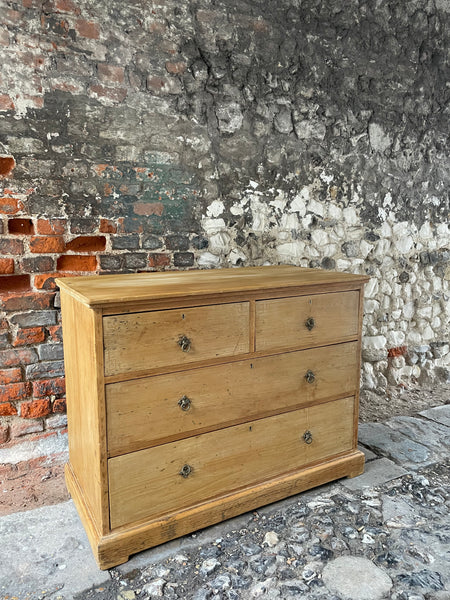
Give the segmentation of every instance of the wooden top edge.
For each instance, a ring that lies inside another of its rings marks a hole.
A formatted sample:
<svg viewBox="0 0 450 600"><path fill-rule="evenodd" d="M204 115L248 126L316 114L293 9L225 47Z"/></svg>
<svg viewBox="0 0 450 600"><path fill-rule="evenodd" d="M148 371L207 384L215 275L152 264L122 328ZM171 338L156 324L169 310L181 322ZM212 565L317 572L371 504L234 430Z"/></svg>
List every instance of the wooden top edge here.
<svg viewBox="0 0 450 600"><path fill-rule="evenodd" d="M112 275L68 277L56 279L57 286L85 304L92 306L107 306L112 304L169 298L232 293L246 290L255 292L259 290L317 285L322 286L339 283L361 285L369 280L369 276L284 265L277 266L249 267L180 271L150 272Z"/></svg>

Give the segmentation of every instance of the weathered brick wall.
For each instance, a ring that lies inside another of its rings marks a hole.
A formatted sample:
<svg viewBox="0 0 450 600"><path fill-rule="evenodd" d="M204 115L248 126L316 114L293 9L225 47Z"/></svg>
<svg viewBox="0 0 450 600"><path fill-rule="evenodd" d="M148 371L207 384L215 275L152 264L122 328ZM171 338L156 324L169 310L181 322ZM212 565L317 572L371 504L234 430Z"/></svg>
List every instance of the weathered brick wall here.
<svg viewBox="0 0 450 600"><path fill-rule="evenodd" d="M388 385L448 375L449 179L446 145L448 130L448 58L449 4L444 0L379 1L264 0L157 0L150 2L74 0L0 2L0 244L1 300L0 331L0 442L65 427L63 354L55 275L284 263L368 273L362 383L368 393L384 393Z"/></svg>

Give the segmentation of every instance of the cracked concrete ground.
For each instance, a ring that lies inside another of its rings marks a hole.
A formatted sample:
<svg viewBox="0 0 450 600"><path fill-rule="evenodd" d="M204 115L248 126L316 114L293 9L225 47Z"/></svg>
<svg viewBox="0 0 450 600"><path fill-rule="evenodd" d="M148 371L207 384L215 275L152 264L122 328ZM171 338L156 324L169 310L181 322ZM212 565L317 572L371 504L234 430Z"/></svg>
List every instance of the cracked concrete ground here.
<svg viewBox="0 0 450 600"><path fill-rule="evenodd" d="M71 501L0 517L0 599L5 600L150 600L158 597L190 600L271 598L310 598L314 600L364 600L388 598L395 600L450 600L450 522L448 517L450 505L450 404L426 410L415 416L394 417L382 423L365 423L360 426L360 440L367 459L365 474L353 479L344 479L287 499L133 556L127 563L108 571L100 571L96 566L85 534Z"/></svg>

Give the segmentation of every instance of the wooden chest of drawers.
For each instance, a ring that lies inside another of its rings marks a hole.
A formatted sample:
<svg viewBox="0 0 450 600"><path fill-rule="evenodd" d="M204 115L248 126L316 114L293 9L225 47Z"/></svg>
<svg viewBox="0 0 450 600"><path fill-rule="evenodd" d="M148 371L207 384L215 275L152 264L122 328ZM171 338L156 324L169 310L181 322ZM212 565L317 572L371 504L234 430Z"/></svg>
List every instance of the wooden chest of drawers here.
<svg viewBox="0 0 450 600"><path fill-rule="evenodd" d="M69 463L66 468L66 480L101 569L125 562L131 554L301 491L344 476L354 476L363 472L364 456L357 449L358 396L363 286L368 277L285 266L200 271L153 273L59 279L63 321L69 432Z"/></svg>

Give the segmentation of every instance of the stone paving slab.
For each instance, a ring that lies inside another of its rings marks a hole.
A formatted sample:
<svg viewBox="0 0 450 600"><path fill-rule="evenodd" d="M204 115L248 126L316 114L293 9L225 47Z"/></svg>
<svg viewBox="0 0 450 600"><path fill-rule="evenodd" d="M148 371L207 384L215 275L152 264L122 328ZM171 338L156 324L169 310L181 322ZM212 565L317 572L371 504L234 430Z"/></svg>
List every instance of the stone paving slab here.
<svg viewBox="0 0 450 600"><path fill-rule="evenodd" d="M449 455L450 443L450 427L437 422L424 419L407 416L400 416L387 421L386 425L408 437L412 440L420 440L420 443L428 448L432 451L432 458L436 461L444 459Z"/></svg>
<svg viewBox="0 0 450 600"><path fill-rule="evenodd" d="M352 490L359 490L365 487L376 487L407 474L407 471L387 458L383 457L366 463L364 473L358 477L343 479L339 482L346 488Z"/></svg>
<svg viewBox="0 0 450 600"><path fill-rule="evenodd" d="M360 443L400 464L406 468L413 469L418 469L431 463L435 462L436 457L430 449L424 445L413 440L399 432L394 430L385 424L377 423L362 423L359 428L359 439Z"/></svg>
<svg viewBox="0 0 450 600"><path fill-rule="evenodd" d="M450 404L436 407L420 412L420 414L428 419L432 420L447 426L450 427Z"/></svg>
<svg viewBox="0 0 450 600"><path fill-rule="evenodd" d="M110 577L108 572L99 570L91 551L87 537L72 501L5 516L0 519L0 598L14 597L20 600L38 600L42 598L57 599L61 590L60 597L69 600L76 594L109 581Z"/></svg>
<svg viewBox="0 0 450 600"><path fill-rule="evenodd" d="M358 450L359 450L364 453L366 463L376 459L380 457L369 449L361 445L358 445Z"/></svg>

